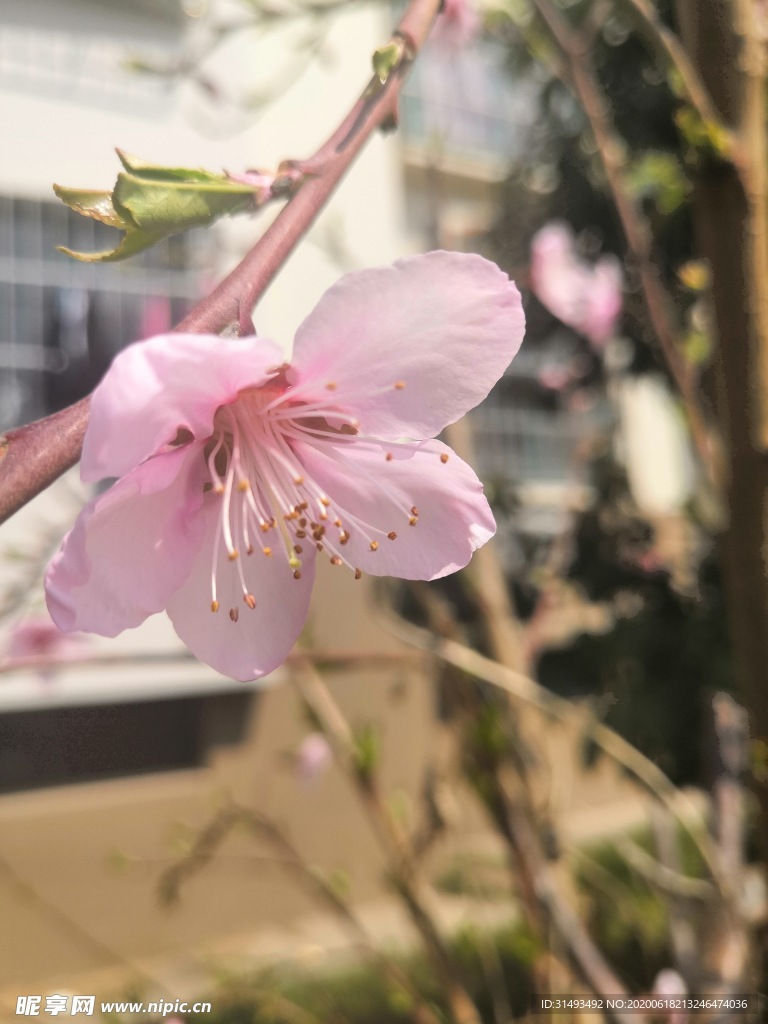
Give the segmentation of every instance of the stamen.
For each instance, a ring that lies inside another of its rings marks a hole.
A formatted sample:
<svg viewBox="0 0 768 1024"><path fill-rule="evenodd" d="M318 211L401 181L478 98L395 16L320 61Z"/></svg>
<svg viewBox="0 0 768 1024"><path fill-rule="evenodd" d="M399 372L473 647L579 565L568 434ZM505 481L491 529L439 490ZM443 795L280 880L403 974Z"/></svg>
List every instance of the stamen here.
<svg viewBox="0 0 768 1024"><path fill-rule="evenodd" d="M218 612L220 606L218 601L214 599L211 603L210 608L211 608L211 612L214 613Z"/></svg>
<svg viewBox="0 0 768 1024"><path fill-rule="evenodd" d="M239 610L234 607L229 610L229 616L232 622L237 622L239 618Z"/></svg>
<svg viewBox="0 0 768 1024"><path fill-rule="evenodd" d="M396 540L397 538L397 533L394 531L390 531L387 535L388 539L392 541Z"/></svg>
<svg viewBox="0 0 768 1024"><path fill-rule="evenodd" d="M244 601L250 609L255 609L256 605L256 600L253 594L247 592L244 596Z"/></svg>
<svg viewBox="0 0 768 1024"><path fill-rule="evenodd" d="M375 541L371 541L369 546L371 551L375 551L378 550L379 544Z"/></svg>
<svg viewBox="0 0 768 1024"><path fill-rule="evenodd" d="M403 380L399 380L395 382L394 387L397 390L402 390L406 387L406 383Z"/></svg>
<svg viewBox="0 0 768 1024"><path fill-rule="evenodd" d="M448 454L444 453L443 452L440 456L440 462L444 464L448 462L449 458Z"/></svg>

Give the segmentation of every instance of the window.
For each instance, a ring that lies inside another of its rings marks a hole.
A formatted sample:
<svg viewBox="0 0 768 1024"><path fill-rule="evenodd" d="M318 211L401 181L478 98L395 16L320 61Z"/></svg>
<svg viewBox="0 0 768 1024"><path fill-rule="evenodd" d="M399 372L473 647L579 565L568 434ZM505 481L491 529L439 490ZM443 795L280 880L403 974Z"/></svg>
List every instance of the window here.
<svg viewBox="0 0 768 1024"><path fill-rule="evenodd" d="M116 352L135 339L168 329L185 314L199 294L199 278L212 253L210 236L201 231L176 236L125 263L93 265L80 263L56 251L57 244L81 251L95 251L115 246L116 232L97 222L69 211L63 204L0 196L0 430L55 411L87 394L103 374Z"/></svg>

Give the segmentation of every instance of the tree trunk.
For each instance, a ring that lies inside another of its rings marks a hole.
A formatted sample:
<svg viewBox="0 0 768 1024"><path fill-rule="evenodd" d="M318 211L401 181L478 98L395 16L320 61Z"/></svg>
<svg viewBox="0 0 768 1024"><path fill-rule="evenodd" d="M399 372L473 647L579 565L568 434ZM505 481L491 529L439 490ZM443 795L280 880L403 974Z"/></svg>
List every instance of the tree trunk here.
<svg viewBox="0 0 768 1024"><path fill-rule="evenodd" d="M768 459L761 440L762 405L768 396L757 384L761 375L761 333L754 286L760 275L754 275L756 238L753 208L735 167L712 160L695 183L694 224L698 251L709 260L712 271L712 292L717 338L715 368L715 386L717 415L725 444L727 525L720 541L732 640L743 701L749 711L751 738L764 770L753 773L753 787L760 802L760 835L764 857L768 860L768 573ZM724 121L735 130L743 126L747 84L741 44L733 26L735 0L677 0L682 37Z"/></svg>

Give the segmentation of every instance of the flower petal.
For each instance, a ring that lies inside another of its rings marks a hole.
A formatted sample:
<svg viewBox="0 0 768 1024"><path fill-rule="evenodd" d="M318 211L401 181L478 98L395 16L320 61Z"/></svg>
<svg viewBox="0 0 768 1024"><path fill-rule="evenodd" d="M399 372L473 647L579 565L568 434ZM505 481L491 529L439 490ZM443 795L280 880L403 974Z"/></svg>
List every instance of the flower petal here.
<svg viewBox="0 0 768 1024"><path fill-rule="evenodd" d="M397 444L352 440L336 443L296 444L297 454L310 477L318 483L331 501L328 513L335 512L351 536L338 550L351 565L373 575L391 575L407 579L436 579L466 566L473 552L495 534L495 523L481 484L473 470L448 447L437 440ZM416 525L409 524L413 507L419 512ZM371 551L371 541L378 547Z"/></svg>
<svg viewBox="0 0 768 1024"><path fill-rule="evenodd" d="M260 385L270 377L269 370L283 362L282 352L274 343L261 338L223 339L217 336L169 333L131 345L119 353L93 394L81 465L81 477L86 483L124 475L173 440L180 429L187 429L197 439L210 437L214 415L218 407L232 401L240 390Z"/></svg>
<svg viewBox="0 0 768 1024"><path fill-rule="evenodd" d="M248 592L255 598L255 607L251 608L245 603L237 564L229 560L224 545L220 545L217 564L217 598L221 607L215 614L211 610L211 586L214 542L219 525L219 500L212 494L207 496L200 517L205 520L205 534L188 577L169 602L167 610L178 635L197 657L223 674L244 681L259 678L281 665L292 648L306 620L315 570L314 549L304 554L300 580L295 579L281 550L268 557L257 551L252 555L239 558ZM236 609L236 622L230 616L230 609Z"/></svg>
<svg viewBox="0 0 768 1024"><path fill-rule="evenodd" d="M199 544L203 525L196 513L202 501L206 468L201 444L176 449L146 462L86 505L48 568L45 581L48 609L57 626L65 631L83 630L113 637L125 629L139 625L148 616L163 609L188 572L193 555Z"/></svg>
<svg viewBox="0 0 768 1024"><path fill-rule="evenodd" d="M326 293L296 333L293 358L299 381L308 391L314 381L327 400L330 385L334 402L359 417L362 433L389 439L432 437L483 400L516 353L524 336L524 316L518 289L496 265L476 255L434 252L397 261L394 265L348 274Z"/></svg>

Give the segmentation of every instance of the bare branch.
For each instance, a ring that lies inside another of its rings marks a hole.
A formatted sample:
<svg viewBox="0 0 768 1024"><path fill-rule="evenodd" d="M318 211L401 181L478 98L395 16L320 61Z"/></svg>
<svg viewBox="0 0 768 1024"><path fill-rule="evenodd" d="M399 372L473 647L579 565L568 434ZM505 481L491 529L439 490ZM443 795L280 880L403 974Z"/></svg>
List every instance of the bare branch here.
<svg viewBox="0 0 768 1024"><path fill-rule="evenodd" d="M299 165L307 177L297 192L290 198L274 222L236 268L176 327L177 331L217 333L232 325L250 328L250 312L289 255L312 224L349 167L375 131L396 125L398 98L409 67L425 41L440 5L440 0L411 0L392 38L400 53L384 83L374 74L364 92L335 132L311 159ZM75 405L46 418L13 430L0 439L0 524L78 461L88 419L89 401L87 397Z"/></svg>

